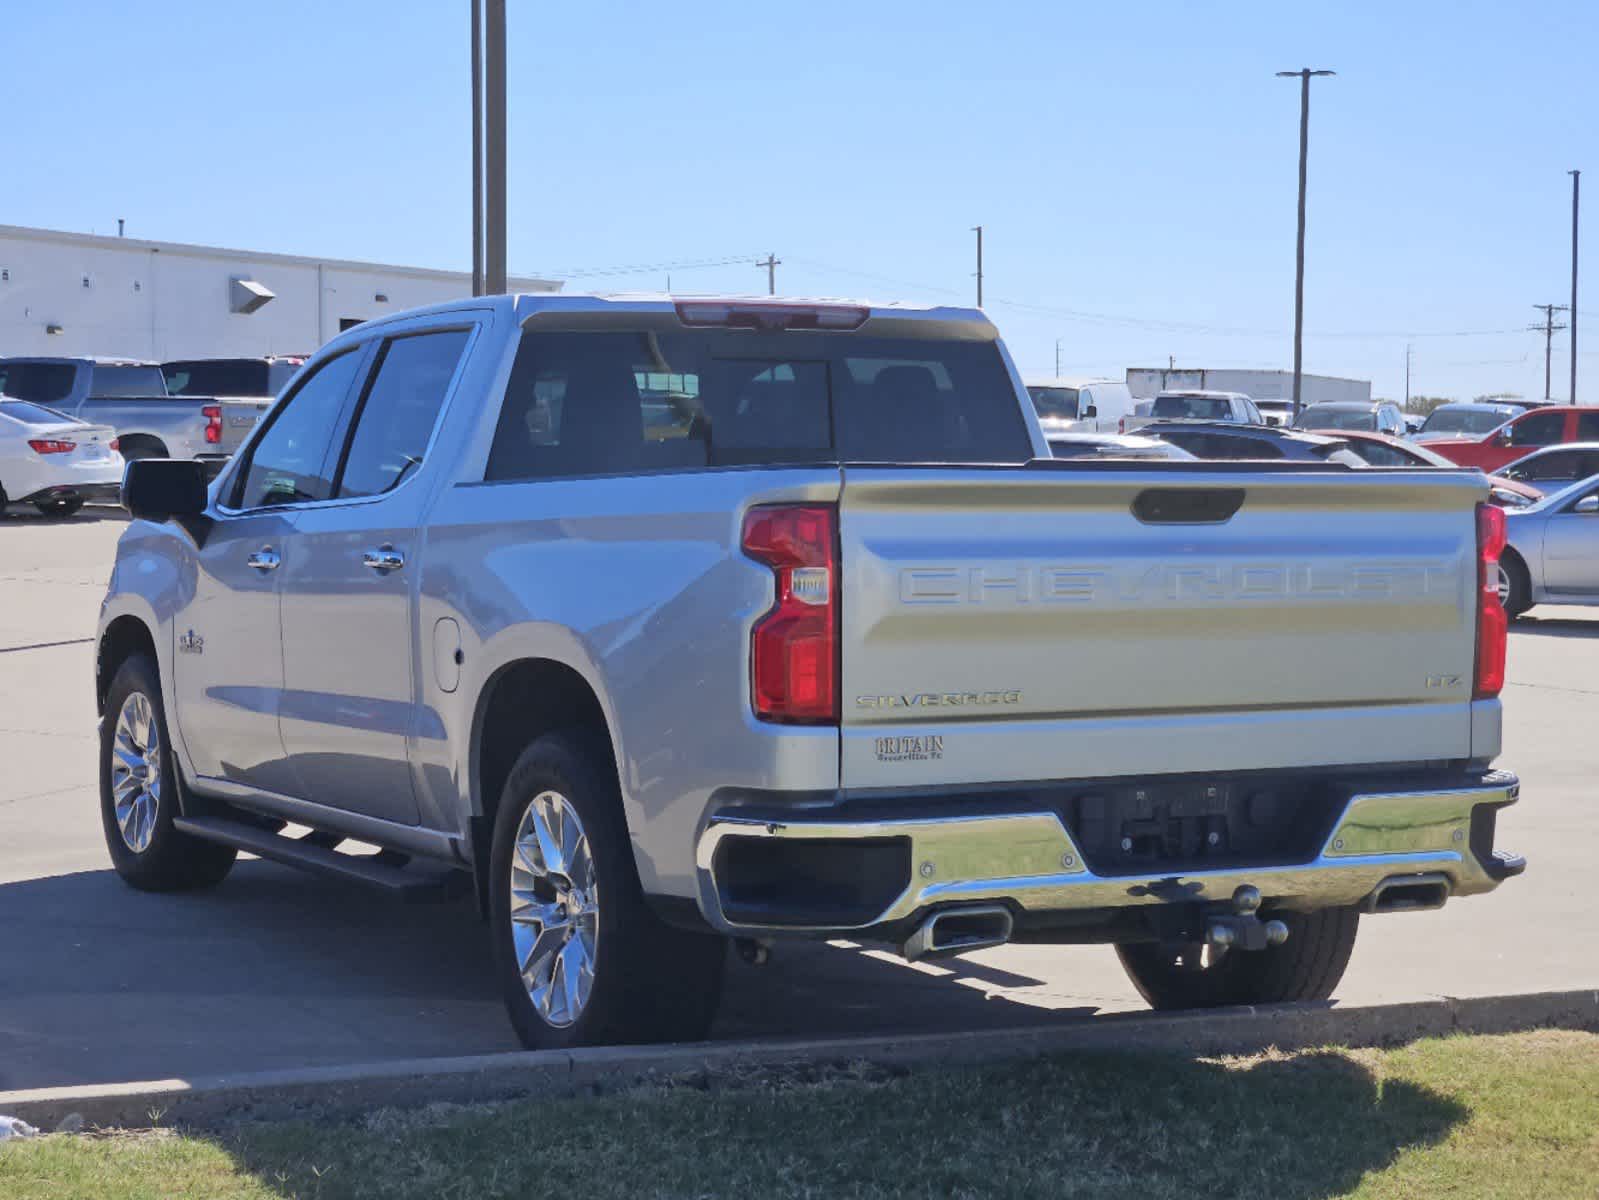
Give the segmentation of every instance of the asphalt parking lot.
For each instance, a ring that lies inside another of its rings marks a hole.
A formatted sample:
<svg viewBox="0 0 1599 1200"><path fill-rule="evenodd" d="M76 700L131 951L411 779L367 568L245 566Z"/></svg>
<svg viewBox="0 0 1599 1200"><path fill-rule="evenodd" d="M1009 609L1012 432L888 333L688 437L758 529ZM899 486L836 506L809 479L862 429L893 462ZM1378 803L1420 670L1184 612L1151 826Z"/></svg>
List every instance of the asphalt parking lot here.
<svg viewBox="0 0 1599 1200"><path fill-rule="evenodd" d="M0 529L0 1090L192 1076L516 1048L488 971L487 935L469 905L403 907L350 885L316 879L261 861L243 861L217 892L185 896L144 895L121 886L105 857L97 809L92 669L95 617L123 519L116 510L90 509L68 522L17 514ZM1599 756L1599 609L1536 609L1511 634L1504 763L1524 779L1523 802L1501 819L1500 844L1529 856L1529 872L1491 897L1456 902L1439 911L1368 920L1338 999L1365 1002L1599 987L1599 939L1590 922L1592 857L1599 849L1599 807L1592 793ZM780 947L766 968L733 962L716 1036L726 1038L931 1031L1091 1019L1096 1013L1142 1007L1108 948L1012 946L935 964L908 964L883 951L837 943Z"/></svg>

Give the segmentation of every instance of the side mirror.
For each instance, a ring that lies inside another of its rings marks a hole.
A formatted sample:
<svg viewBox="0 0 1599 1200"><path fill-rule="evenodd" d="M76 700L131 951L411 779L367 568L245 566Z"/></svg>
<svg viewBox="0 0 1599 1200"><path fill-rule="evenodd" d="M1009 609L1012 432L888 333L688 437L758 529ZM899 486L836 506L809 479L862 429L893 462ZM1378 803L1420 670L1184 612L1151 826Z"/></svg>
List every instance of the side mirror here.
<svg viewBox="0 0 1599 1200"><path fill-rule="evenodd" d="M1098 410L1096 405L1090 404L1083 409L1083 418L1096 418L1098 414Z"/></svg>
<svg viewBox="0 0 1599 1200"><path fill-rule="evenodd" d="M1592 514L1599 513L1599 493L1582 497L1573 507L1571 511L1578 514Z"/></svg>
<svg viewBox="0 0 1599 1200"><path fill-rule="evenodd" d="M137 459L127 464L120 496L122 505L134 518L160 522L173 519L181 520L203 516L208 502L207 485L202 464L196 460Z"/></svg>
<svg viewBox="0 0 1599 1200"><path fill-rule="evenodd" d="M1511 431L1507 430L1500 433L1494 440L1494 444L1501 447L1508 447L1512 445L1512 436Z"/></svg>

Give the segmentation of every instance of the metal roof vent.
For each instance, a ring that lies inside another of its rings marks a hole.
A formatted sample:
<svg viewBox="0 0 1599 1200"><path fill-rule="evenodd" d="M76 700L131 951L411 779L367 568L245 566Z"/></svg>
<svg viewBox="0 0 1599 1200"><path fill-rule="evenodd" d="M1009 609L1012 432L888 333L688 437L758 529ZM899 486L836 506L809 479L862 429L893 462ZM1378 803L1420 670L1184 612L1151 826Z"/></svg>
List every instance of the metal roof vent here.
<svg viewBox="0 0 1599 1200"><path fill-rule="evenodd" d="M230 307L232 312L247 315L253 313L275 298L275 293L257 281L235 277L230 280Z"/></svg>

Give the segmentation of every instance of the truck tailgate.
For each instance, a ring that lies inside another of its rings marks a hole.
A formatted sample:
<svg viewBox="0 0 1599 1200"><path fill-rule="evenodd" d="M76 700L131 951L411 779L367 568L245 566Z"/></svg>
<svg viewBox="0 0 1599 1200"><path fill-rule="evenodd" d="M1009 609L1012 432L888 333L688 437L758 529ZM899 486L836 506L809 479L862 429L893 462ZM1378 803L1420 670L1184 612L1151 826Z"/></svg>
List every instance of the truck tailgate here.
<svg viewBox="0 0 1599 1200"><path fill-rule="evenodd" d="M1487 495L1478 475L1434 471L1286 471L1222 463L1189 469L1038 463L1025 468L847 468L840 506L843 787L870 788L1460 759L1471 756L1476 597L1475 505Z"/></svg>

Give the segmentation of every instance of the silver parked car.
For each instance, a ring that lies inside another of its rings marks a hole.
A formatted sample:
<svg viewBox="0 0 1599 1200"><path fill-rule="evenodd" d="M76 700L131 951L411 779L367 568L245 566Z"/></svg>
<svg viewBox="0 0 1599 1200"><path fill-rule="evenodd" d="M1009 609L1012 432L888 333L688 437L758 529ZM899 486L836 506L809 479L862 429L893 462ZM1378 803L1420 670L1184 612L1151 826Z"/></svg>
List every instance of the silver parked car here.
<svg viewBox="0 0 1599 1200"><path fill-rule="evenodd" d="M1593 604L1599 601L1599 474L1565 487L1530 507L1506 510L1507 547L1500 560L1498 588L1501 602L1512 620L1535 604Z"/></svg>

